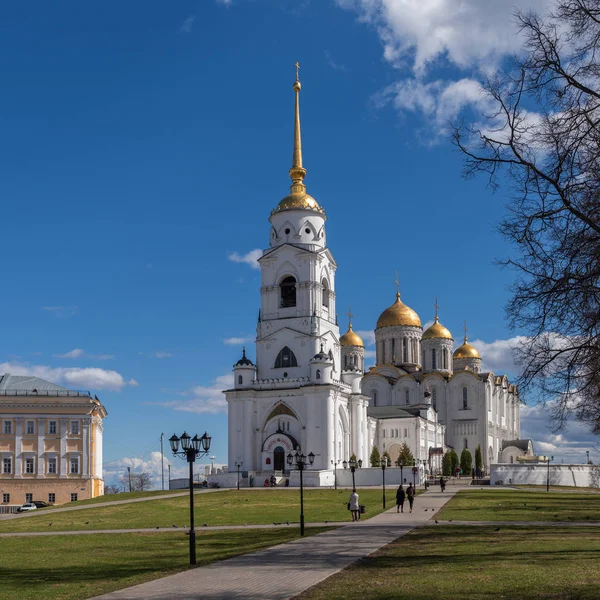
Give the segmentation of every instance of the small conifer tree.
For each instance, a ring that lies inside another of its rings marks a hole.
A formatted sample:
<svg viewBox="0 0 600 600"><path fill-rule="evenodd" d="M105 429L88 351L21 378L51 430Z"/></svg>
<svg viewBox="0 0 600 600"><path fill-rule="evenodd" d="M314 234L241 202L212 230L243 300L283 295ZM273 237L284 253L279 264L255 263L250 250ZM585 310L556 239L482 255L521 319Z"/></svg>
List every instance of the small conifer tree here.
<svg viewBox="0 0 600 600"><path fill-rule="evenodd" d="M376 467L380 466L381 455L377 447L378 446L373 446L373 448L370 457L370 463L371 467Z"/></svg>

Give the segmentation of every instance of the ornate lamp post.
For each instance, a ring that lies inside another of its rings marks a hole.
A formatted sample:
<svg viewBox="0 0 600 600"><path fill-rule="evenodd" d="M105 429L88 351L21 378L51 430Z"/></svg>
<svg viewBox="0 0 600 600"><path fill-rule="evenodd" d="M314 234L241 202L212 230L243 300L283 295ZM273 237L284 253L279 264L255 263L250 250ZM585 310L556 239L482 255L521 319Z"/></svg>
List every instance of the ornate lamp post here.
<svg viewBox="0 0 600 600"><path fill-rule="evenodd" d="M359 459L357 463L352 457L349 462L347 461L343 461L343 465L344 469L347 469L349 465L352 474L353 488L354 489L356 489L355 480L355 471L357 467L360 468L362 467L362 460Z"/></svg>
<svg viewBox="0 0 600 600"><path fill-rule="evenodd" d="M412 470L413 474L413 488L416 488L416 475L418 471L418 467L416 466L416 462L413 462L413 466Z"/></svg>
<svg viewBox="0 0 600 600"><path fill-rule="evenodd" d="M184 431L180 438L174 434L170 439L171 448L174 456L177 456L185 460L189 463L189 479L190 501L190 529L189 533L190 543L190 565L196 565L196 546L194 520L193 474L193 465L196 459L208 454L210 449L211 437L206 432L199 438L197 434L192 438Z"/></svg>
<svg viewBox="0 0 600 600"><path fill-rule="evenodd" d="M337 490L337 461L335 460L331 460L332 465L333 463L334 469L334 489Z"/></svg>
<svg viewBox="0 0 600 600"><path fill-rule="evenodd" d="M550 462L555 458L552 456L548 457L547 458L547 492L549 492L549 485L550 467Z"/></svg>
<svg viewBox="0 0 600 600"><path fill-rule="evenodd" d="M387 456L383 456L381 460L382 475L383 491L383 508L385 511L386 507L385 483L385 470L388 465L388 461Z"/></svg>
<svg viewBox="0 0 600 600"><path fill-rule="evenodd" d="M296 451L295 455L289 453L287 457L287 464L291 467L295 464L300 473L300 532L301 536L304 536L304 522L303 499L303 471L307 465L313 465L315 456L312 452L307 456Z"/></svg>
<svg viewBox="0 0 600 600"><path fill-rule="evenodd" d="M240 488L240 469L242 465L243 467L243 461L240 461L239 464L236 460L235 465L237 468L237 490L241 489Z"/></svg>

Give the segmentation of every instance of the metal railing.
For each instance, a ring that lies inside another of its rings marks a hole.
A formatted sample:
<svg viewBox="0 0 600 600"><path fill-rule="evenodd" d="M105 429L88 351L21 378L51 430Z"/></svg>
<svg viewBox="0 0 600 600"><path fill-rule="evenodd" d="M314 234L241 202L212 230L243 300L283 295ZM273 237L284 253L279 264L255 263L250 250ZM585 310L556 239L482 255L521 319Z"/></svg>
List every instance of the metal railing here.
<svg viewBox="0 0 600 600"><path fill-rule="evenodd" d="M91 397L90 391L80 390L29 390L5 389L0 391L0 396L24 396L47 397Z"/></svg>

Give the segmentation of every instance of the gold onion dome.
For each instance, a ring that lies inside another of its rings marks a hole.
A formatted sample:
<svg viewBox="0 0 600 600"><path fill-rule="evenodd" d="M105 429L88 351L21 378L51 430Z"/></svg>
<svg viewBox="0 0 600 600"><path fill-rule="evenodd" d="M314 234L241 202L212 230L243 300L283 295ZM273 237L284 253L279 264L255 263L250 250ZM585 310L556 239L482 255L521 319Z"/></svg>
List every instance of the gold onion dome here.
<svg viewBox="0 0 600 600"><path fill-rule="evenodd" d="M421 327L421 322L419 317L415 311L400 301L400 292L396 292L396 302L384 311L377 320L376 329L391 326L408 326Z"/></svg>
<svg viewBox="0 0 600 600"><path fill-rule="evenodd" d="M294 146L292 167L289 171L289 175L292 180L291 193L281 200L278 205L271 213L275 213L290 210L310 210L324 213L324 211L313 197L306 193L306 187L303 182L306 175L306 170L302 165L302 152L299 105L299 93L301 89L301 85L298 78L298 72L299 66L296 62L296 80L293 85L295 96Z"/></svg>
<svg viewBox="0 0 600 600"><path fill-rule="evenodd" d="M348 330L340 339L340 346L356 346L364 348L364 343L360 336L352 330L352 326L350 323Z"/></svg>
<svg viewBox="0 0 600 600"><path fill-rule="evenodd" d="M463 345L462 345L454 351L453 356L454 359L465 359L474 358L481 359L480 355L476 348L469 344L465 335Z"/></svg>
<svg viewBox="0 0 600 600"><path fill-rule="evenodd" d="M438 315L436 315L434 323L425 331L422 337L423 340L437 338L453 340L452 335L450 331L445 327L439 323Z"/></svg>

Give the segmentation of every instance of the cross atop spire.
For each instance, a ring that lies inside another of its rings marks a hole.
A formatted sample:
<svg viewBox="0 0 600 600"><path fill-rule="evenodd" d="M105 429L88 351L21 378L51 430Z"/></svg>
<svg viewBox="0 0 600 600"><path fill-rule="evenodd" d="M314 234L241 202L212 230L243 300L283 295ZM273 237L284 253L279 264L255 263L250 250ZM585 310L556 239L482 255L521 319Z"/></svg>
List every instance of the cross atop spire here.
<svg viewBox="0 0 600 600"><path fill-rule="evenodd" d="M298 62L295 63L296 71L296 81L299 82L299 70L300 66Z"/></svg>
<svg viewBox="0 0 600 600"><path fill-rule="evenodd" d="M438 298L436 295L435 300L434 306L435 310L435 317L436 323L438 320L438 315L439 307L438 302Z"/></svg>
<svg viewBox="0 0 600 600"><path fill-rule="evenodd" d="M352 317L354 316L351 312L351 307L349 307L348 310L347 314L349 318L349 324L348 329L351 330L352 328Z"/></svg>
<svg viewBox="0 0 600 600"><path fill-rule="evenodd" d="M468 339L467 337L467 333L468 329L467 328L467 323L465 319L464 324L464 343L467 343Z"/></svg>
<svg viewBox="0 0 600 600"><path fill-rule="evenodd" d="M399 287L400 285L398 277L398 270L396 270L395 273L396 276L394 280L397 288L397 291L396 296L398 300L400 298L400 294Z"/></svg>

